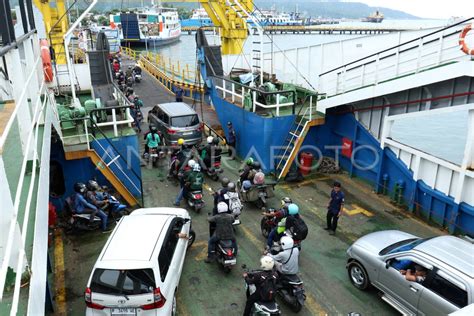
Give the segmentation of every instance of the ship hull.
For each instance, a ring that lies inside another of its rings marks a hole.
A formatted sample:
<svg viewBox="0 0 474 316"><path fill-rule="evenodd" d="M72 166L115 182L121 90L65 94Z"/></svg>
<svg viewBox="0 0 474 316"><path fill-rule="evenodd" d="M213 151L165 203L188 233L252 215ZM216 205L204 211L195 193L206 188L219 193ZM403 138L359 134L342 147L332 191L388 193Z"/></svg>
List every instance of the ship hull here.
<svg viewBox="0 0 474 316"><path fill-rule="evenodd" d="M175 37L162 39L147 39L131 40L121 39L121 41L122 45L129 46L147 46L147 45L152 47L157 46L163 46L172 44L177 42L180 40L180 36Z"/></svg>

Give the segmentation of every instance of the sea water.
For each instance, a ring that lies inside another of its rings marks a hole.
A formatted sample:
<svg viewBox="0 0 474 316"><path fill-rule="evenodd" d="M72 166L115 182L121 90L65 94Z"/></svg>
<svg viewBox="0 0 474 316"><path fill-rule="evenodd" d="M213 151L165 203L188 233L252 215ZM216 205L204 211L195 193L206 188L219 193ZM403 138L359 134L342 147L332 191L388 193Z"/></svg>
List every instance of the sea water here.
<svg viewBox="0 0 474 316"><path fill-rule="evenodd" d="M420 118L397 121L392 128L392 138L400 142L428 153L445 160L458 164L462 162L466 140L468 122L466 112L457 112L449 114L436 115ZM363 35L295 34L276 34L271 37L275 44L274 51L320 44L352 38ZM165 56L189 65L194 68L196 64L196 52L195 35L182 34L179 42L163 47L148 46L149 51L156 51ZM400 27L413 29L445 26L449 22L445 20L386 20L381 23L382 26ZM219 44L220 40L218 35L206 34L209 44ZM340 22L352 26L367 25L367 23L353 21ZM243 48L247 53L250 49L250 45L246 44Z"/></svg>

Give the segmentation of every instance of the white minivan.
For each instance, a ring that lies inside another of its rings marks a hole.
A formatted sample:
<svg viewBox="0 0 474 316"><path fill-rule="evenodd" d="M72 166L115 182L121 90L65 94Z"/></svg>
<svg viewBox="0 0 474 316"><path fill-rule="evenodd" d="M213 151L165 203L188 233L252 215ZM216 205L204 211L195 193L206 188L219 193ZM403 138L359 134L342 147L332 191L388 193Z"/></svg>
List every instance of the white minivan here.
<svg viewBox="0 0 474 316"><path fill-rule="evenodd" d="M94 266L85 291L86 315L102 316L161 315L176 315L176 294L188 244L194 240L186 237L195 235L191 230L190 216L185 209L161 207L159 208L146 208L135 210L131 215L122 217L109 238Z"/></svg>

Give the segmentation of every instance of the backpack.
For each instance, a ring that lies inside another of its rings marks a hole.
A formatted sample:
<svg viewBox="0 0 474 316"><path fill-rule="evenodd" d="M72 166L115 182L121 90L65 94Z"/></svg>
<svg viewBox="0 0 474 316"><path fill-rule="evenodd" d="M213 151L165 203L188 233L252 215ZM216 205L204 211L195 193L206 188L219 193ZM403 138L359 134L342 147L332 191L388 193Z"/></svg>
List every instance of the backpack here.
<svg viewBox="0 0 474 316"><path fill-rule="evenodd" d="M260 297L262 301L273 301L275 297L276 289L276 278L277 278L274 272L270 273L261 275L261 280L259 284L259 291Z"/></svg>
<svg viewBox="0 0 474 316"><path fill-rule="evenodd" d="M225 194L225 198L228 199L229 203L229 210L231 210L234 215L240 215L242 207L242 204L239 198L239 197L238 193L234 192L228 192Z"/></svg>
<svg viewBox="0 0 474 316"><path fill-rule="evenodd" d="M202 189L202 185L204 181L202 173L198 172L193 172L190 176L190 189L193 190L198 190Z"/></svg>
<svg viewBox="0 0 474 316"><path fill-rule="evenodd" d="M298 240L304 240L307 236L308 232L308 228L306 224L303 219L299 216L295 217L296 216L288 216L286 222L286 229L290 231L293 239Z"/></svg>

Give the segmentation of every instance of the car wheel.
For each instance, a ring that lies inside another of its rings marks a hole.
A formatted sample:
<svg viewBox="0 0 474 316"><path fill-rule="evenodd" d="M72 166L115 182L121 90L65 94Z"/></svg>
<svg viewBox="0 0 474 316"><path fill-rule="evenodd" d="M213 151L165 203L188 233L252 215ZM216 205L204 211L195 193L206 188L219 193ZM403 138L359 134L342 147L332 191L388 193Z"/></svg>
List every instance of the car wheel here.
<svg viewBox="0 0 474 316"><path fill-rule="evenodd" d="M196 237L196 233L192 230L190 230L188 239L188 243L187 247L189 248L194 242Z"/></svg>
<svg viewBox="0 0 474 316"><path fill-rule="evenodd" d="M357 288L361 290L365 290L370 287L370 283L368 275L365 269L360 263L356 261L353 261L349 264L348 269L348 273L351 283Z"/></svg>
<svg viewBox="0 0 474 316"><path fill-rule="evenodd" d="M266 217L263 217L261 220L260 227L261 225L261 231L262 235L267 239L270 232L271 229L268 224L267 226L267 221Z"/></svg>

